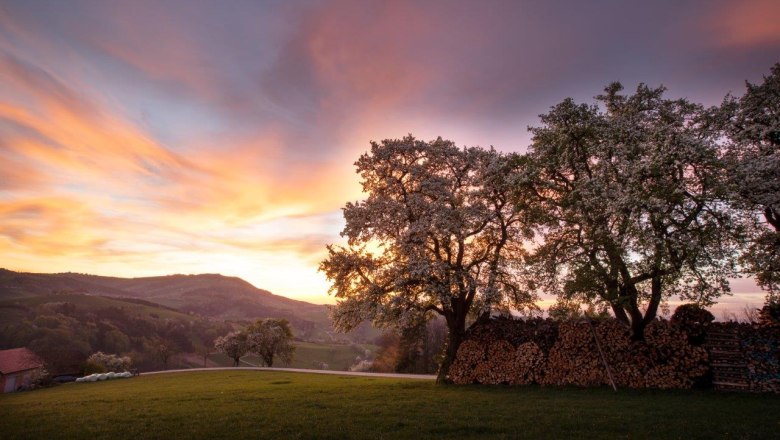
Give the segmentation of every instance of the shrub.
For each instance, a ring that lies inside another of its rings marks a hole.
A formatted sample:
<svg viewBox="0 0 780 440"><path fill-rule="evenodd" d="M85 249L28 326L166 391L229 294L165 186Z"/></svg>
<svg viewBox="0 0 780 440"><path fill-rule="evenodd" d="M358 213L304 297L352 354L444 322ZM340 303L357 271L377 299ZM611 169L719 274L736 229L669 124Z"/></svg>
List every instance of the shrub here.
<svg viewBox="0 0 780 440"><path fill-rule="evenodd" d="M761 326L774 327L780 327L780 302L769 302L763 306L759 313L759 323Z"/></svg>
<svg viewBox="0 0 780 440"><path fill-rule="evenodd" d="M113 354L108 354L98 351L90 356L87 360L85 366L85 374L100 373L112 371L117 372L127 371L131 368L132 362L130 358L126 356L121 357Z"/></svg>
<svg viewBox="0 0 780 440"><path fill-rule="evenodd" d="M685 304L678 307L677 308L671 318L671 322L688 335L689 342L694 345L701 345L704 341L706 334L706 329L715 318L710 312L696 304Z"/></svg>
<svg viewBox="0 0 780 440"><path fill-rule="evenodd" d="M88 360L84 363L83 372L85 376L98 373L106 373L107 371L105 366Z"/></svg>

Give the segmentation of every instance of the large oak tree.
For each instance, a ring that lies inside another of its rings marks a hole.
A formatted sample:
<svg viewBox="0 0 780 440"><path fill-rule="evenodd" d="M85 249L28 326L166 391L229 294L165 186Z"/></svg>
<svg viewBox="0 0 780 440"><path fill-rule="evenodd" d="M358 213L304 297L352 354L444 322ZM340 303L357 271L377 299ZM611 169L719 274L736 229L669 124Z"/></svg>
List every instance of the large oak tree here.
<svg viewBox="0 0 780 440"><path fill-rule="evenodd" d="M525 211L516 209L510 200L520 163L492 149L456 147L452 142L439 139L429 142L420 141L411 136L371 144L371 151L362 155L355 164L367 199L345 205L343 210L346 223L342 235L348 239L346 246L328 246L329 255L320 267L332 283L331 291L338 299L332 316L338 329L349 330L368 318L376 325L403 327L417 324L434 313L444 316L448 329L448 340L444 358L439 369L439 382L444 381L466 330L468 317L498 309L532 307L534 297L517 286L516 256L523 252L521 241L530 234Z"/></svg>

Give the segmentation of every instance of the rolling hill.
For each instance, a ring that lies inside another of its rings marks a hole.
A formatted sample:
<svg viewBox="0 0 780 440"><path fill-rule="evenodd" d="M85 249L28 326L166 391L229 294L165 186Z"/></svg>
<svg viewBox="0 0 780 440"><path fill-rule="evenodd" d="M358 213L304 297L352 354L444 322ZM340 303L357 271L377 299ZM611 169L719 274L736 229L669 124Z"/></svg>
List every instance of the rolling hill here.
<svg viewBox="0 0 780 440"><path fill-rule="evenodd" d="M217 274L181 275L135 278L109 277L75 273L48 274L16 272L0 268L0 301L67 293L142 300L182 312L220 320L247 321L263 318L285 318L290 322L298 339L313 341L324 341L363 342L379 334L366 326L346 336L333 331L326 306L291 299L260 289L237 277L229 277Z"/></svg>

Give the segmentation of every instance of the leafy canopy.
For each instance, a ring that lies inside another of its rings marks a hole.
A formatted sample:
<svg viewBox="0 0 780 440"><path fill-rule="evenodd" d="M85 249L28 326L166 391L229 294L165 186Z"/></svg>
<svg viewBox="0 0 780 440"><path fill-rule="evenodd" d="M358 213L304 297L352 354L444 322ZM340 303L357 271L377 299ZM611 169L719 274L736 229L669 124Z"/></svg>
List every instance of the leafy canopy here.
<svg viewBox="0 0 780 440"><path fill-rule="evenodd" d="M289 364L292 360L295 348L292 343L293 335L289 323L286 319L268 319L257 321L246 329L246 335L249 351L256 354L261 357L266 366L273 367L274 358L278 356L285 363Z"/></svg>
<svg viewBox="0 0 780 440"><path fill-rule="evenodd" d="M539 244L533 257L533 271L539 287L564 299L604 304L610 307L617 318L631 325L636 338L642 338L644 326L654 318L662 301L674 295L702 305L711 304L718 296L729 293L727 278L735 275L733 260L737 246L732 234L738 229L725 200L726 193L716 135L702 107L683 99L671 100L663 98L664 89L640 85L632 96L621 94L622 86L614 82L597 99L601 105L576 104L568 98L541 117L542 126L530 129L534 136L521 189L532 193L539 205Z"/></svg>
<svg viewBox="0 0 780 440"><path fill-rule="evenodd" d="M763 83L756 85L747 82L747 92L739 100L728 97L722 106L727 116L728 152L728 168L733 190L733 199L736 206L754 215L749 242L741 260L748 274L753 275L759 285L768 292L768 302L780 302L780 63L774 65L769 76L765 77Z"/></svg>
<svg viewBox="0 0 780 440"><path fill-rule="evenodd" d="M406 327L415 325L432 313L444 315L449 331L448 357L452 358L463 334L467 315L500 309L532 307L534 296L519 288L516 256L523 255L522 240L531 236L526 213L510 203L516 177L521 163L492 149L458 148L451 142L439 138L429 143L410 137L371 143L371 151L361 156L355 164L367 199L348 204L343 209L346 225L341 235L347 238L347 246L329 245L327 258L319 267L332 282L331 291L338 299L332 315L338 328L349 330L367 318L380 326Z"/></svg>

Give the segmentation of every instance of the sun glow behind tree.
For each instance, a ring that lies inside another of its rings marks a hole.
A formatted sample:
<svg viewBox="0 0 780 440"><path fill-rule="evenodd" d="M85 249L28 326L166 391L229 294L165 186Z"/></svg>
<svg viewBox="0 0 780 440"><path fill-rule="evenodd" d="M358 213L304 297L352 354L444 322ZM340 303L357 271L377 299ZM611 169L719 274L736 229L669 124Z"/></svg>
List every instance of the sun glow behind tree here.
<svg viewBox="0 0 780 440"><path fill-rule="evenodd" d="M465 334L467 318L497 310L534 308L535 296L521 288L517 259L523 256L523 241L531 238L529 214L512 203L515 179L521 166L505 154L479 148L457 148L453 143L440 138L430 142L419 141L410 135L405 138L372 143L370 152L361 156L356 163L367 199L347 204L344 209L346 225L342 233L348 240L347 246L329 246L329 256L319 267L333 283L331 291L338 300L332 317L338 328L349 330L367 319L380 326L412 327L436 314L444 316L449 332L446 353L439 372L439 381L444 381L450 364Z"/></svg>

